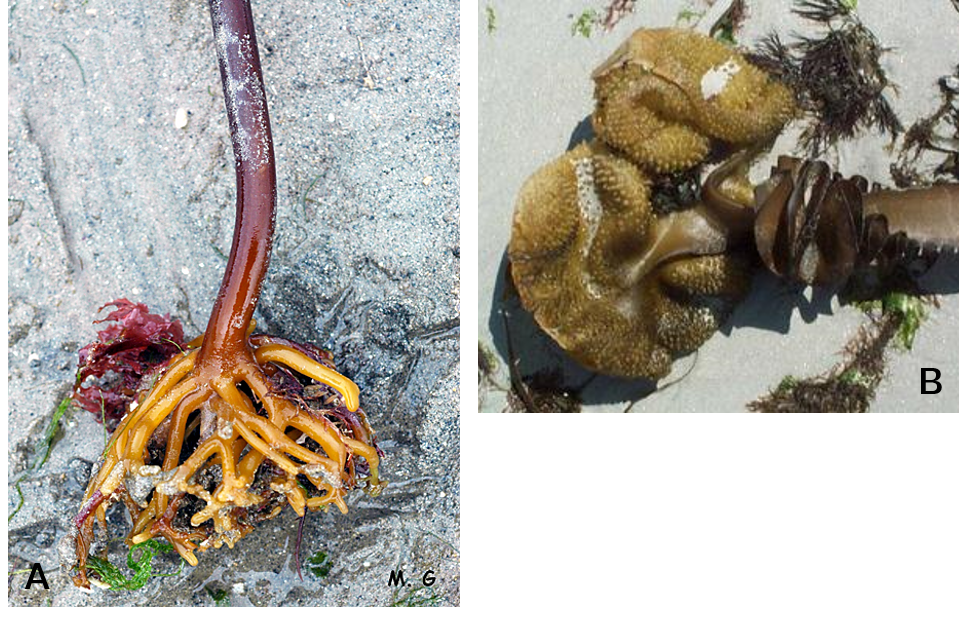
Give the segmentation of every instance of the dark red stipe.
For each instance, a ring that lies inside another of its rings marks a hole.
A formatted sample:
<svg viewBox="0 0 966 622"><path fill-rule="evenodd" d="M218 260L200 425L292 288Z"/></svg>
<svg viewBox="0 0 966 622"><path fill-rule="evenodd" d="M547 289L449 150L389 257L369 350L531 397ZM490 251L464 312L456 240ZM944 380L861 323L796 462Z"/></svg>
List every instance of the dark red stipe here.
<svg viewBox="0 0 966 622"><path fill-rule="evenodd" d="M250 3L246 0L210 0L209 4L234 153L237 185L236 220L232 245L223 281L211 314L196 366L232 372L233 363L245 354L245 334L252 319L263 279L269 264L275 220L276 190L275 159L266 99Z"/></svg>

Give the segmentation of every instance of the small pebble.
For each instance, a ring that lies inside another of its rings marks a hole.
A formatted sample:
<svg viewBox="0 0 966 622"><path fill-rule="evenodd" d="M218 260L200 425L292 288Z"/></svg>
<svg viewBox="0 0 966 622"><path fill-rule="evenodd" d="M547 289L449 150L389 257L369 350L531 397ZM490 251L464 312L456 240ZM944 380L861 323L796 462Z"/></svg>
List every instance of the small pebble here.
<svg viewBox="0 0 966 622"><path fill-rule="evenodd" d="M187 127L188 121L188 112L185 108L180 108L176 111L174 122L174 126L179 129L183 129Z"/></svg>
<svg viewBox="0 0 966 622"><path fill-rule="evenodd" d="M233 585L232 589L235 594L243 594L245 591L245 587L244 583L239 582L234 584Z"/></svg>
<svg viewBox="0 0 966 622"><path fill-rule="evenodd" d="M431 176L427 176L422 179L422 183L426 186L429 186L432 182L432 178Z"/></svg>

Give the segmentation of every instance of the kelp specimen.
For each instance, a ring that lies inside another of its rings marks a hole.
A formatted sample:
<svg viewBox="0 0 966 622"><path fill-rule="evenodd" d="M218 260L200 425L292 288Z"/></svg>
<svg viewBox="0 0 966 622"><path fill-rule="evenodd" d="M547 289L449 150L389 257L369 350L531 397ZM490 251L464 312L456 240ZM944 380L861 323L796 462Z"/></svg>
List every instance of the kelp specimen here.
<svg viewBox="0 0 966 622"><path fill-rule="evenodd" d="M269 335L252 334L254 309L269 262L274 225L276 194L275 158L251 9L248 0L210 0L209 4L231 133L237 181L236 224L227 269L205 333L154 370L161 373L131 404L111 438L68 537L66 557L77 566L76 586L89 587L86 561L92 541L95 516L104 524L106 507L117 500L123 501L135 522L127 540L130 546L161 535L191 564L198 564L194 551L235 544L259 522L276 516L286 502L299 514L331 504L346 512L345 494L358 486L367 486L374 495L381 487L378 477L379 454L363 411L359 409L359 389L336 369L329 352ZM121 330L114 345L132 335ZM120 311L129 310L127 301L116 301Z"/></svg>
<svg viewBox="0 0 966 622"><path fill-rule="evenodd" d="M800 284L839 285L862 265L885 268L911 254L934 254L958 246L958 184L903 190L869 189L865 180L833 174L826 164L781 157L770 178L757 186L748 179L748 169L796 111L790 90L751 65L735 50L694 32L662 29L636 31L594 74L597 103L593 118L597 139L572 150L535 172L518 194L508 252L512 276L523 303L541 328L572 356L591 370L612 375L658 379L668 374L673 356L696 349L713 333L745 294L756 256L775 273ZM700 200L660 214L652 206L654 182L674 175L689 176L694 167L724 157L701 186Z"/></svg>
<svg viewBox="0 0 966 622"><path fill-rule="evenodd" d="M600 141L578 147L536 173L526 182L518 197L508 253L515 283L526 308L532 311L538 324L583 365L608 374L657 378L667 375L674 355L695 349L711 335L746 292L750 278L750 257L733 249L732 220L737 216L747 228L752 222L728 206L752 189L734 174L743 162L734 160L716 176L710 198L670 214L657 215L651 207L651 182L656 173L681 172L705 159L714 140L740 146L765 141L780 129L793 111L791 95L724 44L686 30L662 29L636 31L594 74L598 104L592 121Z"/></svg>

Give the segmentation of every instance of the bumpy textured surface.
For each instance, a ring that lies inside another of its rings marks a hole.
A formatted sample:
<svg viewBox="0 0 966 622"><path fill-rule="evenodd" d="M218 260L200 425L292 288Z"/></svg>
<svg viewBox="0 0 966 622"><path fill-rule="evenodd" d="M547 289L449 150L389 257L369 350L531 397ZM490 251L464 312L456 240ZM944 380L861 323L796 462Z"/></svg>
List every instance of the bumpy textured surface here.
<svg viewBox="0 0 966 622"><path fill-rule="evenodd" d="M537 171L523 186L516 205L509 249L513 278L525 306L532 311L539 325L581 364L606 374L658 378L668 375L673 355L695 349L715 331L732 304L743 296L748 284L748 263L739 255L682 256L655 262L653 269L643 270L663 221L651 213L648 179L634 166L602 146L583 144Z"/></svg>
<svg viewBox="0 0 966 622"><path fill-rule="evenodd" d="M690 31L673 29L640 29L624 42L607 61L594 72L597 106L593 116L593 124L597 136L645 168L659 172L681 170L699 163L708 154L711 138L735 144L750 144L767 138L781 128L795 110L790 91L751 65L735 50L708 37Z"/></svg>

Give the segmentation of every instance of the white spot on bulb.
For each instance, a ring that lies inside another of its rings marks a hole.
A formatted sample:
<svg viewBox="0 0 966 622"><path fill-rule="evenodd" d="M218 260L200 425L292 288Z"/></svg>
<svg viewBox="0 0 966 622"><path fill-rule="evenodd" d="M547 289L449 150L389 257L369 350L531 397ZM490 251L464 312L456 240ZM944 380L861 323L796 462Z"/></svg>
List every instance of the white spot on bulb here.
<svg viewBox="0 0 966 622"><path fill-rule="evenodd" d="M726 88L732 77L738 73L741 68L734 59L730 58L727 61L708 70L701 79L701 89L703 98L707 100L718 95Z"/></svg>

